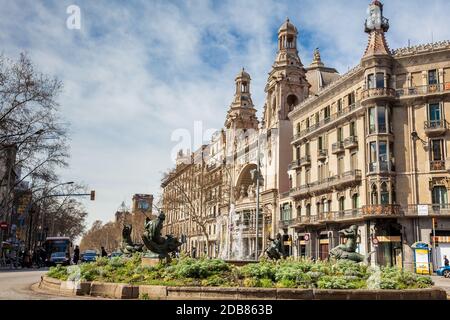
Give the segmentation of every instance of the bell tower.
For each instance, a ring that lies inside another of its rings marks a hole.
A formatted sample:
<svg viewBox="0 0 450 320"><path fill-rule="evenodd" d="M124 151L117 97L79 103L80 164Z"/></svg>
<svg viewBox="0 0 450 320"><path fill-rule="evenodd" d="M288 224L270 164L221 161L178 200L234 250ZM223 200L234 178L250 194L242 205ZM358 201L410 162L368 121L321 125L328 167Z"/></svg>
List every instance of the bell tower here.
<svg viewBox="0 0 450 320"><path fill-rule="evenodd" d="M296 27L287 19L281 26L278 31L278 52L267 81L265 89L266 95L266 102L264 108L264 120L266 128L276 127L279 120L288 120L287 115L294 107L308 96L309 85L306 79L306 72L298 54L297 45L298 32Z"/></svg>
<svg viewBox="0 0 450 320"><path fill-rule="evenodd" d="M251 79L249 74L248 74L243 67L242 69L235 78L235 84L236 86L234 98L226 117L225 126L228 129L257 129L258 125L258 121L256 115L256 109L255 109L251 98L250 87L250 83Z"/></svg>

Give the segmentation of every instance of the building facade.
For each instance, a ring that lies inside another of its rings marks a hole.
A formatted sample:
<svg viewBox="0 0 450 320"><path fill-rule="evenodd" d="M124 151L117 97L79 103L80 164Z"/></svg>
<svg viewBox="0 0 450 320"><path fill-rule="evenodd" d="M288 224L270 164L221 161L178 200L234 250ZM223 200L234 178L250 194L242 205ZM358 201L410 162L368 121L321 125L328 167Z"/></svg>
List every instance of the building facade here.
<svg viewBox="0 0 450 320"><path fill-rule="evenodd" d="M284 230L293 237L292 250L294 255L326 259L331 249L342 241L337 231L352 224L358 225L359 252L363 255L375 250L375 263L381 265L395 265L409 269L414 267L414 259L412 245L419 241L428 243L436 249L433 254L434 265L442 265L442 255L450 253L450 213L447 196L450 176L450 163L446 157L450 144L447 120L450 116L450 42L445 42L390 51L384 34L389 30L389 22L383 15L383 4L374 0L370 7L365 29L368 34L368 44L359 65L317 93L296 106L289 116L293 122L293 137L291 142L294 156L289 170L292 180L289 205L292 215L287 219L281 219Z"/></svg>
<svg viewBox="0 0 450 320"><path fill-rule="evenodd" d="M278 51L265 88L266 96L263 117L259 122L251 97L251 76L243 69L236 77L234 98L226 116L224 128L214 136L209 144L192 153L180 153L176 168L162 181L164 207L168 216L167 233L187 237L185 251L195 248L195 252L232 259L254 259L264 252L268 238L282 233L289 255L326 259L331 248L343 241L338 231L352 224L358 225L358 251L364 255L375 250L374 263L412 268L414 261L412 245L421 240L436 248L433 252L436 266L444 254L449 254L450 216L447 197L450 163L445 156L450 145L447 120L450 115L450 41L394 50L389 49L385 36L390 24L383 14L383 5L375 0L370 5L365 31L368 35L368 44L359 64L342 76L333 68L324 65L318 49L314 51L312 62L307 68L302 64L297 48L298 30L288 19L278 30ZM210 175L217 176L212 188L209 194L205 183ZM204 221L209 234L200 231Z"/></svg>

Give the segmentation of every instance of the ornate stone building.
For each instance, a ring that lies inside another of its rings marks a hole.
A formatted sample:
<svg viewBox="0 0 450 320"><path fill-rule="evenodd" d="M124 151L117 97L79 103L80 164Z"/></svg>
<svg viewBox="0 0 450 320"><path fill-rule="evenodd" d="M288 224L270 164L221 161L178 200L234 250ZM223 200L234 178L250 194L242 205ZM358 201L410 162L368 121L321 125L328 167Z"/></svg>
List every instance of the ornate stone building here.
<svg viewBox="0 0 450 320"><path fill-rule="evenodd" d="M436 246L434 254L437 265L443 254L450 254L450 212L448 208L447 191L450 186L450 163L445 157L450 146L447 119L450 115L450 42L444 42L395 50L389 50L385 36L389 28L388 20L383 17L383 5L376 0L371 3L365 29L368 35L368 44L359 64L341 77L335 69L324 65L318 49L314 51L312 62L308 67L304 67L298 54L297 45L298 30L288 19L278 30L278 51L265 88L266 96L262 120L258 121L251 97L251 77L244 69L237 75L235 95L226 117L224 128L215 134L210 143L191 154L180 154L177 166L162 182L164 207L168 216L167 233L186 236L185 250L224 258L253 259L264 251L268 237L280 232L290 255L326 259L330 249L341 242L338 230L356 223L359 229L359 252L366 253L376 249L375 262L382 265L395 265L412 268L414 259L411 246L419 240ZM261 176L259 194L257 188L258 157ZM432 216L437 218L436 230L432 230ZM260 219L256 220L258 199ZM205 182L212 180L208 188Z"/></svg>
<svg viewBox="0 0 450 320"><path fill-rule="evenodd" d="M368 44L359 65L295 107L289 114L294 126L292 145L294 157L289 172L292 178L292 187L289 194L292 215L282 220L283 229L293 238L292 254L323 259L328 258L329 250L341 241L337 231L354 223L359 227L359 252L364 254L376 250L374 262L381 265L395 265L409 269L413 268L414 260L412 246L415 242L422 241L436 247L433 257L435 265L442 265L442 254L449 254L450 216L447 194L449 186L450 163L447 159L447 150L450 146L447 120L450 116L450 42L444 42L390 51L384 34L389 30L389 22L383 15L383 5L378 1L372 1L364 31L368 33ZM432 225L433 217L437 221L435 231Z"/></svg>

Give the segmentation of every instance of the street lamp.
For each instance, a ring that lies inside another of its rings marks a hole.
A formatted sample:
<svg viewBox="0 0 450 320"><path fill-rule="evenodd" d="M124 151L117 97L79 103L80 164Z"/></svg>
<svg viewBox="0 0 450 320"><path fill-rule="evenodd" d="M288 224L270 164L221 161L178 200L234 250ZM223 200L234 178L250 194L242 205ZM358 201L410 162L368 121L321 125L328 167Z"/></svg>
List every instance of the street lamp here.
<svg viewBox="0 0 450 320"><path fill-rule="evenodd" d="M259 215L260 207L259 209L260 195L260 179L262 178L260 172L260 141L261 129L262 131L264 125L264 121L262 121L260 126L258 127L257 140L257 167L255 177L256 175L256 191L257 195L256 202L256 220L255 227L256 231L255 244L255 259L257 262L258 258L258 253L259 227L258 223L259 221Z"/></svg>

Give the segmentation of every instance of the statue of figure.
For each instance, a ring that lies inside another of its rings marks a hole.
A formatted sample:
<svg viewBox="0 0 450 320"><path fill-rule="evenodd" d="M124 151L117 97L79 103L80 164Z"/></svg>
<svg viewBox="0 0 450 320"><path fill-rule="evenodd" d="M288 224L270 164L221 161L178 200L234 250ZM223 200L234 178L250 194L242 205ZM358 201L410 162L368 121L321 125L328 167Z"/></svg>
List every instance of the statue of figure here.
<svg viewBox="0 0 450 320"><path fill-rule="evenodd" d="M375 251L370 252L365 256L356 252L357 244L357 238L358 234L357 233L358 229L356 225L353 225L348 228L339 231L339 233L344 235L347 239L345 244L341 244L330 250L330 257L333 257L338 260L347 260L357 262L363 262L367 263L370 258L371 254L375 252Z"/></svg>
<svg viewBox="0 0 450 320"><path fill-rule="evenodd" d="M161 234L161 232L165 218L165 215L162 211L155 220L151 220L147 217L144 226L145 230L142 236L145 245L148 250L149 251L147 255L160 258L160 259L169 258L169 253L179 250L177 248L183 244L176 238L171 235L168 235L164 238Z"/></svg>
<svg viewBox="0 0 450 320"><path fill-rule="evenodd" d="M246 195L245 194L246 192L245 187L246 186L242 185L240 191L240 198L245 198Z"/></svg>
<svg viewBox="0 0 450 320"><path fill-rule="evenodd" d="M269 235L268 239L272 242L270 246L266 249L266 253L269 258L274 260L278 260L286 256L283 243L281 234L279 232L274 240Z"/></svg>
<svg viewBox="0 0 450 320"><path fill-rule="evenodd" d="M122 231L122 241L121 250L125 255L129 255L134 253L137 252L141 252L143 248L143 244L137 244L133 243L131 238L132 226L130 225L125 224Z"/></svg>
<svg viewBox="0 0 450 320"><path fill-rule="evenodd" d="M253 190L253 186L250 184L247 189L247 191L248 197L252 197L254 198Z"/></svg>

